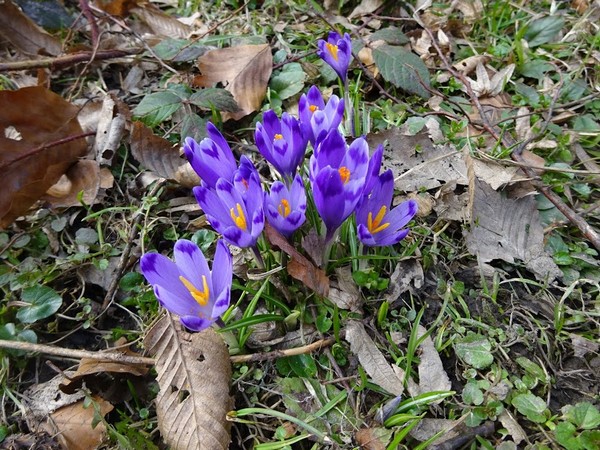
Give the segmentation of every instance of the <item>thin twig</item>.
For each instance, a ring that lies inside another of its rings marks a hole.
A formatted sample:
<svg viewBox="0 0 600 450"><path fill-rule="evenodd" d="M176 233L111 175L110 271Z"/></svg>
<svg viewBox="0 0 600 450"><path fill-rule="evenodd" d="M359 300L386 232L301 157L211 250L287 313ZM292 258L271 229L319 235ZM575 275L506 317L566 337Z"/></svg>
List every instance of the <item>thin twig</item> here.
<svg viewBox="0 0 600 450"><path fill-rule="evenodd" d="M55 69L63 67L67 67L72 65L91 61L92 59L97 60L102 60L119 58L138 54L144 51L140 48L133 48L124 50L103 50L95 52L91 51L87 51L50 58L44 58L33 60L0 63L0 72L4 72L45 68Z"/></svg>
<svg viewBox="0 0 600 450"><path fill-rule="evenodd" d="M292 356L310 353L331 345L336 342L336 338L328 338L319 340L311 344L305 346L282 350L277 350L269 352L244 355L235 355L230 357L231 362L235 364L261 361L276 359L283 357Z"/></svg>
<svg viewBox="0 0 600 450"><path fill-rule="evenodd" d="M86 18L90 26L92 47L96 48L99 42L99 32L97 24L94 16L90 8L87 0L79 0L79 5L83 14Z"/></svg>
<svg viewBox="0 0 600 450"><path fill-rule="evenodd" d="M45 354L67 358L78 359L108 360L130 364L154 365L155 362L153 358L128 355L120 352L110 351L92 351L71 349L27 342L2 340L0 338L0 348Z"/></svg>

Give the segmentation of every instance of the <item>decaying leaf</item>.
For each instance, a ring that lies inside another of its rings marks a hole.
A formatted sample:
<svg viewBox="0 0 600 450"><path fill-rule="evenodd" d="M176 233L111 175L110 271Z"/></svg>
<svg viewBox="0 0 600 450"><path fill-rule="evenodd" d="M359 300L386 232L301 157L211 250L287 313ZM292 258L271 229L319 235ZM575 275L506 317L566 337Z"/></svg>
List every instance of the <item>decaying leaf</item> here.
<svg viewBox="0 0 600 450"><path fill-rule="evenodd" d="M540 220L535 199L530 196L518 199L507 198L500 193L494 190L486 183L475 178L470 187L471 197L471 229L465 232L467 247L470 253L477 256L483 262L499 259L512 263L517 259L524 261L527 268L532 271L539 280L551 280L563 274L544 249L544 232Z"/></svg>
<svg viewBox="0 0 600 450"><path fill-rule="evenodd" d="M393 170L395 177L395 188L402 191L415 191L421 189L430 189L438 187L445 183L452 181L457 181L461 184L467 184L466 167L461 154L450 145L434 145L425 131L412 136L403 135L396 127L367 137L371 147L386 143L384 155L384 163Z"/></svg>
<svg viewBox="0 0 600 450"><path fill-rule="evenodd" d="M147 127L141 122L134 122L131 134L131 150L132 154L143 166L164 178L171 179L176 181L185 187L192 187L196 186L200 183L200 179L185 159L180 156L179 148L175 146L170 142L163 138L154 134L151 129Z"/></svg>
<svg viewBox="0 0 600 450"><path fill-rule="evenodd" d="M86 141L80 137L82 131L77 119L77 108L43 87L31 87L12 91L0 91L0 104L12 106L0 108L0 167L4 175L4 187L0 193L0 227L5 227L21 215L51 187L87 149Z"/></svg>
<svg viewBox="0 0 600 450"><path fill-rule="evenodd" d="M229 118L237 120L257 110L261 105L266 93L269 80L272 70L272 54L268 44L260 45L247 45L218 49L210 51L200 57L197 63L202 74L193 81L196 86L211 87L218 83L224 84L226 89L231 93L240 108L239 112L223 114L225 120Z"/></svg>
<svg viewBox="0 0 600 450"><path fill-rule="evenodd" d="M383 4L383 0L362 0L359 5L357 5L348 17L348 19L352 19L357 17L361 17L372 13L376 11Z"/></svg>
<svg viewBox="0 0 600 450"><path fill-rule="evenodd" d="M380 428L362 428L355 433L355 439L362 450L385 450L391 439L393 433L392 429Z"/></svg>
<svg viewBox="0 0 600 450"><path fill-rule="evenodd" d="M351 268L348 266L335 269L336 277L331 283L329 291L328 299L340 308L357 312L361 310L362 302L361 295L358 287L352 277Z"/></svg>
<svg viewBox="0 0 600 450"><path fill-rule="evenodd" d="M131 10L142 19L151 29L156 35L174 38L185 38L191 33L192 29L187 25L160 10L160 9L149 2L140 3L136 7Z"/></svg>
<svg viewBox="0 0 600 450"><path fill-rule="evenodd" d="M326 297L329 295L329 280L325 272L314 265L310 260L300 253L279 233L267 223L265 225L265 234L270 243L274 246L279 248L291 257L287 267L289 275L298 280L321 296Z"/></svg>
<svg viewBox="0 0 600 450"><path fill-rule="evenodd" d="M62 49L61 42L37 25L28 17L10 0L5 0L0 3L0 35L21 51L27 54L34 55L59 55ZM4 105L8 103L1 102Z"/></svg>
<svg viewBox="0 0 600 450"><path fill-rule="evenodd" d="M388 290L386 294L386 297L393 306L396 301L398 301L401 294L407 291L417 291L423 286L424 280L424 273L420 262L415 258L408 259L398 262L391 276Z"/></svg>
<svg viewBox="0 0 600 450"><path fill-rule="evenodd" d="M230 423L226 419L226 414L232 407L232 400L229 395L231 368L228 350L221 336L210 328L198 333L190 333L184 330L178 321L174 320L167 313L149 331L144 340L144 345L156 360L157 381L160 389L156 399L156 406L159 428L164 439L169 447L174 450L212 450L227 449L230 441Z"/></svg>
<svg viewBox="0 0 600 450"><path fill-rule="evenodd" d="M442 361L438 353L430 336L426 336L418 347L420 361L418 367L419 380L418 387L418 393L421 394L434 391L449 391L451 388L451 382L443 366ZM417 335L419 339L428 331L422 326L418 325Z"/></svg>
<svg viewBox="0 0 600 450"><path fill-rule="evenodd" d="M102 195L99 196L99 190L111 188L114 181L112 173L106 168L100 168L97 161L89 160L80 160L75 163L46 193L42 200L49 203L54 208L77 206L81 206L82 202L87 205L92 205L97 203L102 200Z"/></svg>
<svg viewBox="0 0 600 450"><path fill-rule="evenodd" d="M515 64L510 64L499 71L493 74L491 80L488 74L488 70L480 61L476 67L476 80L467 77L474 94L478 97L493 96L500 94L503 90L505 85L510 79L515 68ZM466 91L465 87L461 88Z"/></svg>
<svg viewBox="0 0 600 450"><path fill-rule="evenodd" d="M362 323L354 320L349 320L347 325L345 338L350 344L351 350L358 358L362 367L371 378L373 382L385 390L395 395L401 395L404 391L403 381L398 377L392 367L387 361L382 353L367 333Z"/></svg>
<svg viewBox="0 0 600 450"><path fill-rule="evenodd" d="M53 435L57 435L59 440L64 448L71 450L87 450L97 448L103 441L107 434L106 427L102 421L97 423L96 418L99 414L102 418L114 408L112 404L105 400L97 396L93 396L92 400L89 404L82 400L77 402L63 407L52 413L45 425L41 427Z"/></svg>

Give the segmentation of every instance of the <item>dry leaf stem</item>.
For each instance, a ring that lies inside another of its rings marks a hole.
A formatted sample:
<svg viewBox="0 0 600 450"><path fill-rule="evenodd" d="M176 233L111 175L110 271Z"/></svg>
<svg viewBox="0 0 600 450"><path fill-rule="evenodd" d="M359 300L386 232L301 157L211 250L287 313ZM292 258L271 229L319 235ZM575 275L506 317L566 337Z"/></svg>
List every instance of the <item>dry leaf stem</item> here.
<svg viewBox="0 0 600 450"><path fill-rule="evenodd" d="M241 355L236 355L230 357L232 363L236 364L241 363L262 361L275 359L283 357L299 355L313 352L329 346L336 342L336 338L325 338L317 341L311 344L300 347L293 348L282 350L277 350L269 352Z"/></svg>
<svg viewBox="0 0 600 450"><path fill-rule="evenodd" d="M86 63L97 60L103 60L112 59L135 55L140 53L144 50L140 48L133 48L125 50L100 50L96 52L92 51L87 51L50 58L42 58L40 59L0 63L0 72L4 72L44 68L54 69L71 66L77 64L85 62Z"/></svg>
<svg viewBox="0 0 600 450"><path fill-rule="evenodd" d="M570 222L578 228L581 232L592 244L596 249L600 250L600 235L579 215L574 211L549 187L539 181L536 172L528 167L521 166L521 170L531 179L534 185L549 201L555 205L558 210L568 218ZM429 35L438 55L444 64L446 69L464 85L471 101L479 113L482 121L482 125L485 130L499 142L501 142L508 148L514 147L514 143L509 141L508 137L492 126L487 117L486 113L479 100L473 91L469 82L463 74L453 68L441 50L432 31L427 28L418 18L417 21ZM511 158L520 163L525 163L520 152L512 151Z"/></svg>

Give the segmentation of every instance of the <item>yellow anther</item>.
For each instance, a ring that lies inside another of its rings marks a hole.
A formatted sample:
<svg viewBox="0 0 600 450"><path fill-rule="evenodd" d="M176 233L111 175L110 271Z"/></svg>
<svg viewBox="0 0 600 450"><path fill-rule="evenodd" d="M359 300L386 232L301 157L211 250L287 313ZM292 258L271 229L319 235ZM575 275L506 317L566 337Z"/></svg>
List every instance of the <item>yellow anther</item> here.
<svg viewBox="0 0 600 450"><path fill-rule="evenodd" d="M281 134L275 134L274 136L274 140L279 140L283 139L283 135Z"/></svg>
<svg viewBox="0 0 600 450"><path fill-rule="evenodd" d="M279 206L278 205L278 210L279 214L285 218L290 214L291 210L290 205L287 199L282 199Z"/></svg>
<svg viewBox="0 0 600 450"><path fill-rule="evenodd" d="M207 280L205 275L202 276L203 287L203 291L201 291L195 287L192 283L182 276L178 276L180 280L188 290L194 299L198 304L202 306L206 306L208 302L210 294L208 285Z"/></svg>
<svg viewBox="0 0 600 450"><path fill-rule="evenodd" d="M342 182L345 184L349 181L351 174L350 170L347 167L343 166L338 169Z"/></svg>
<svg viewBox="0 0 600 450"><path fill-rule="evenodd" d="M379 211L374 220L371 213L373 212L369 212L367 220L367 228L371 234L375 234L387 228L391 224L388 222L381 224L386 212L387 208L386 206L382 206Z"/></svg>
<svg viewBox="0 0 600 450"><path fill-rule="evenodd" d="M309 108L310 112L313 113L318 110L319 110L319 107L316 105L310 105Z"/></svg>
<svg viewBox="0 0 600 450"><path fill-rule="evenodd" d="M326 46L330 54L331 54L335 61L338 61L338 46L330 43L326 43Z"/></svg>
<svg viewBox="0 0 600 450"><path fill-rule="evenodd" d="M233 208L230 209L230 214L232 219L237 227L244 231L247 231L247 224L244 212L243 211L242 206L238 203L236 204L237 210L237 216L235 213Z"/></svg>

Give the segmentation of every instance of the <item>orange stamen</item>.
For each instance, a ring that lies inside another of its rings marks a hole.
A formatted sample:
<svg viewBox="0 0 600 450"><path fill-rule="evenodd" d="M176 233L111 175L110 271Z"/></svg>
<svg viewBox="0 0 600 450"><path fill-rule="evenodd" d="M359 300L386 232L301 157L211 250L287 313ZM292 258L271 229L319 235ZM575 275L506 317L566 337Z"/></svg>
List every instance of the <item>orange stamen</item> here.
<svg viewBox="0 0 600 450"><path fill-rule="evenodd" d="M330 54L331 54L335 61L338 61L338 46L330 43L326 43L326 46Z"/></svg>
<svg viewBox="0 0 600 450"><path fill-rule="evenodd" d="M230 215L232 219L237 227L244 231L247 231L247 222L242 208L240 204L238 202L236 205L238 214L236 215L233 208L230 209Z"/></svg>
<svg viewBox="0 0 600 450"><path fill-rule="evenodd" d="M391 224L388 222L381 224L387 210L387 206L382 206L379 211L374 220L372 216L372 212L369 212L367 220L367 228L371 234L375 234L387 228Z"/></svg>
<svg viewBox="0 0 600 450"><path fill-rule="evenodd" d="M318 110L319 110L318 106L314 105L310 105L309 108L310 112L313 113Z"/></svg>
<svg viewBox="0 0 600 450"><path fill-rule="evenodd" d="M350 170L347 167L343 166L338 169L342 182L345 184L349 181L351 174Z"/></svg>
<svg viewBox="0 0 600 450"><path fill-rule="evenodd" d="M282 199L279 206L278 205L278 210L279 214L285 218L290 214L291 210L290 205L287 199Z"/></svg>
<svg viewBox="0 0 600 450"><path fill-rule="evenodd" d="M274 137L275 140L279 140L283 139L283 135L281 134L275 134Z"/></svg>
<svg viewBox="0 0 600 450"><path fill-rule="evenodd" d="M202 275L203 291L201 291L195 287L192 283L182 276L178 276L180 280L188 290L194 299L198 304L202 306L206 306L208 302L210 293L206 277L205 275Z"/></svg>

